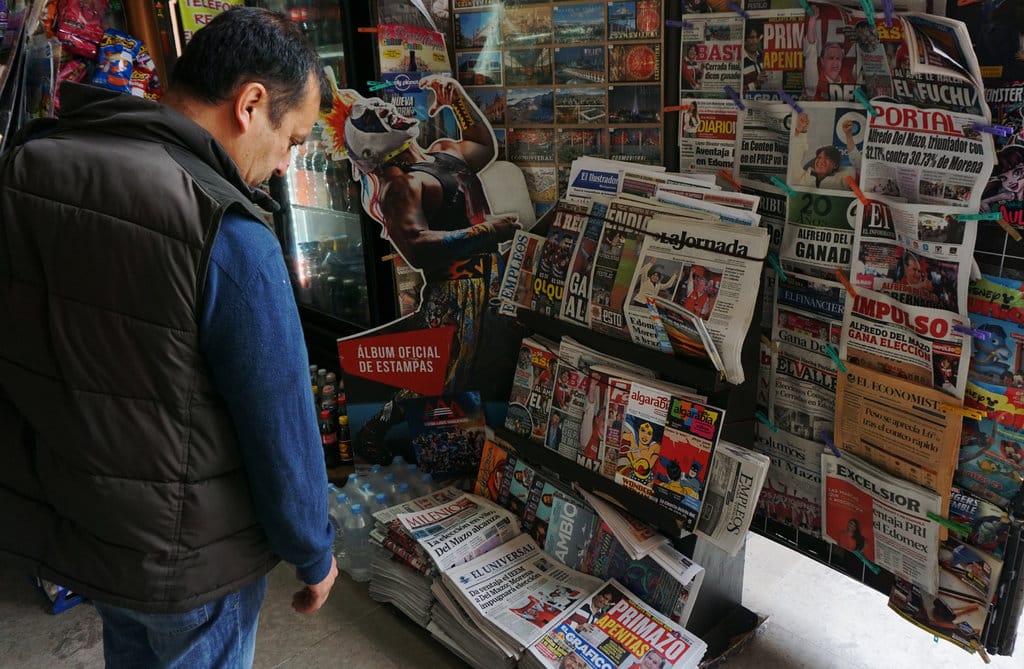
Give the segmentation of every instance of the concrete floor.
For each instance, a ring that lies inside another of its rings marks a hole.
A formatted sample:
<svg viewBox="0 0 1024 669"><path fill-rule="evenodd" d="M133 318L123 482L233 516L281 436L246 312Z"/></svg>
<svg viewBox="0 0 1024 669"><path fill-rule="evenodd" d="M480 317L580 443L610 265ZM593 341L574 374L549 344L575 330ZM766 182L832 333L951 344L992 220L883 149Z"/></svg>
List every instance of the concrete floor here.
<svg viewBox="0 0 1024 669"><path fill-rule="evenodd" d="M950 669L982 665L982 661L943 641L935 644L932 637L887 610L885 596L788 549L752 533L748 542L744 594L744 606L770 619L742 653L725 663L726 669L905 669L909 668ZM292 613L289 602L296 583L292 570L282 565L271 574L269 593L263 608L254 664L256 668L462 669L466 667L425 632L389 607L369 600L366 586L342 576L323 611L308 618ZM0 566L0 669L94 668L102 666L101 626L93 608L86 603L55 616L44 613L41 597L21 574ZM1017 658L994 657L990 669L1020 669L1024 664L1024 634L1018 633Z"/></svg>

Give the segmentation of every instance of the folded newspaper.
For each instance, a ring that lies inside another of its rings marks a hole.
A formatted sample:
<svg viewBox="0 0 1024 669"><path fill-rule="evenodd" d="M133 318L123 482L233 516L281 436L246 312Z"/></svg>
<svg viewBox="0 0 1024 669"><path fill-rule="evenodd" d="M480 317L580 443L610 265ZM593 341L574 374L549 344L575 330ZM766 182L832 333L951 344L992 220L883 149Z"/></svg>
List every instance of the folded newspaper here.
<svg viewBox="0 0 1024 669"><path fill-rule="evenodd" d="M697 667L707 650L707 645L698 637L647 606L618 582L613 579L556 621L555 625L531 645L519 666L531 669L612 669L618 667L626 669L657 667L664 669L689 669Z"/></svg>
<svg viewBox="0 0 1024 669"><path fill-rule="evenodd" d="M745 543L746 535L757 508L757 503L771 463L769 456L736 445L726 441L719 441L715 450L698 520L696 533L732 555L736 555Z"/></svg>

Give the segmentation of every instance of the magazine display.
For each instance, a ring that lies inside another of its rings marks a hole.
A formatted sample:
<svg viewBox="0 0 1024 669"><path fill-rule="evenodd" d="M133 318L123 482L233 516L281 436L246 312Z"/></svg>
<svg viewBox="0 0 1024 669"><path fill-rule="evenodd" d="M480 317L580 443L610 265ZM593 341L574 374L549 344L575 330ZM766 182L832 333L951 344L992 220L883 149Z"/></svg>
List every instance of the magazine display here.
<svg viewBox="0 0 1024 669"><path fill-rule="evenodd" d="M899 577L917 584L926 592L938 592L937 566L938 562L939 525L927 517L928 512L940 516L942 511L939 494L890 475L851 454L844 453L841 459L824 452L822 459L822 500L824 539L846 550L859 553L867 560Z"/></svg>
<svg viewBox="0 0 1024 669"><path fill-rule="evenodd" d="M967 312L967 296L974 251L977 225L958 220L956 209L931 205L912 205L873 195L869 206L862 207L855 235L850 277L852 285L887 294L904 304L937 308L961 314Z"/></svg>
<svg viewBox="0 0 1024 669"><path fill-rule="evenodd" d="M520 533L518 518L512 513L483 498L467 493L449 502L424 510L398 514L397 519L442 571L471 560L503 544Z"/></svg>
<svg viewBox="0 0 1024 669"><path fill-rule="evenodd" d="M752 322L757 293L748 288L759 281L762 262L767 252L768 238L766 229L724 224L683 224L668 218L658 218L650 223L639 254L637 269L631 283L625 311L630 332L634 342L652 348L658 348L658 341L646 302L646 297L660 297L671 300L703 319L722 359L726 380L735 384L743 383L744 377L740 356L743 341Z"/></svg>
<svg viewBox="0 0 1024 669"><path fill-rule="evenodd" d="M937 590L929 591L904 579L897 579L889 599L889 607L914 624L971 652L981 648L981 637L998 584L1003 565L1002 561L983 551L951 537L940 546L938 554L939 572Z"/></svg>
<svg viewBox="0 0 1024 669"><path fill-rule="evenodd" d="M556 624L558 618L575 604L600 588L600 579L578 572L558 563L540 549L529 535L522 534L485 554L445 571L442 578L444 586L486 635L501 645L512 648L517 654L533 643Z"/></svg>
<svg viewBox="0 0 1024 669"><path fill-rule="evenodd" d="M926 386L938 389L959 400L963 400L966 387L971 347L971 338L957 332L957 328L967 327L966 318L949 311L905 305L881 293L860 289L857 297L847 296L839 355L842 359Z"/></svg>
<svg viewBox="0 0 1024 669"><path fill-rule="evenodd" d="M943 508L947 508L961 441L963 417L955 413L946 413L941 407L950 400L943 392L919 385L848 362L846 373L840 375L836 401L836 424L834 445L845 453L851 453L891 474L939 493L943 501Z"/></svg>
<svg viewBox="0 0 1024 669"><path fill-rule="evenodd" d="M584 600L530 645L529 652L520 665L534 669L552 669L570 667L581 669L608 669L615 666L630 669L651 666L676 669L695 669L708 648L703 640L649 607L612 578ZM569 655L579 659L571 664L564 659Z"/></svg>
<svg viewBox="0 0 1024 669"><path fill-rule="evenodd" d="M708 479L708 487L704 495L696 529L697 533L731 555L736 555L745 544L747 532L757 508L757 503L770 466L770 458L766 455L740 447L726 441L720 441L715 450Z"/></svg>

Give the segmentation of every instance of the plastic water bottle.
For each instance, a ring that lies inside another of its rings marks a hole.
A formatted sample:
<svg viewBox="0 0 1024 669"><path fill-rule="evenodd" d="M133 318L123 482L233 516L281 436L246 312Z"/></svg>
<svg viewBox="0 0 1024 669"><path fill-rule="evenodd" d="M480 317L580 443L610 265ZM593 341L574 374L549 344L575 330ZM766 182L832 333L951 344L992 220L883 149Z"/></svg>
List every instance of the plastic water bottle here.
<svg viewBox="0 0 1024 669"><path fill-rule="evenodd" d="M401 504L411 499L412 499L412 494L409 484L406 482L401 482L396 484L392 500L392 505L396 505Z"/></svg>
<svg viewBox="0 0 1024 669"><path fill-rule="evenodd" d="M384 473L382 466L374 463L365 479L372 484L375 490L381 490Z"/></svg>
<svg viewBox="0 0 1024 669"><path fill-rule="evenodd" d="M329 509L329 515L335 531L335 537L333 547L333 551L337 561L339 569L343 569L348 560L345 533L345 524L350 513L349 500L348 495L344 493L338 493L335 497Z"/></svg>
<svg viewBox="0 0 1024 669"><path fill-rule="evenodd" d="M359 487L364 481L360 475L356 473L353 473L349 475L344 486L339 490L348 494L350 498L354 498L358 492Z"/></svg>
<svg viewBox="0 0 1024 669"><path fill-rule="evenodd" d="M389 494L382 492L375 493L373 501L368 506L368 512L371 522L376 522L373 517L376 512L389 507L392 505L391 498Z"/></svg>
<svg viewBox="0 0 1024 669"><path fill-rule="evenodd" d="M437 489L437 485L433 478L432 474L428 472L425 472L420 474L416 480L414 491L416 497L427 495Z"/></svg>
<svg viewBox="0 0 1024 669"><path fill-rule="evenodd" d="M347 518L344 528L344 540L347 547L346 553L347 561L347 572L354 581L361 582L369 581L371 575L371 567L370 562L372 555L370 548L370 539L369 535L372 528L372 523L368 522L363 506L359 502L351 505L350 514Z"/></svg>
<svg viewBox="0 0 1024 669"><path fill-rule="evenodd" d="M366 505L372 502L376 491L370 482L364 482L360 484L356 494L352 497L354 502L359 502Z"/></svg>
<svg viewBox="0 0 1024 669"><path fill-rule="evenodd" d="M393 495L398 482L393 472L385 472L383 475L381 484L379 490L384 492L389 495Z"/></svg>

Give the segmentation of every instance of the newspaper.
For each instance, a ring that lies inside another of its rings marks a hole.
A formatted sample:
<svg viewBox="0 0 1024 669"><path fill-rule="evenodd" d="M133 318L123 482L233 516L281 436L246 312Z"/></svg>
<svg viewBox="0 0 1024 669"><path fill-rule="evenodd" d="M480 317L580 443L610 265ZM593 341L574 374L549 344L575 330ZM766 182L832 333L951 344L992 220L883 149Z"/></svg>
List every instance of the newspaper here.
<svg viewBox="0 0 1024 669"><path fill-rule="evenodd" d="M744 375L740 358L743 341L752 322L757 293L749 288L758 283L768 244L768 235L765 229L713 223L698 224L682 223L667 218L656 218L649 223L625 306L625 314L633 342L652 348L658 348L657 334L646 301L646 297L661 297L675 302L703 319L721 357L727 382L742 384Z"/></svg>
<svg viewBox="0 0 1024 669"><path fill-rule="evenodd" d="M779 256L787 212L787 197L777 186L744 179L740 181L745 191L756 194L760 199L757 212L761 218L760 225L769 231L769 252ZM770 263L765 263L762 273L762 294L761 329L766 332L771 330L774 315L777 281L780 277Z"/></svg>
<svg viewBox="0 0 1024 669"><path fill-rule="evenodd" d="M751 101L763 101L778 100L780 90L796 98L802 96L804 80L804 66L803 43L805 35L805 11L797 3L787 7L777 7L767 11L749 11L744 30L744 47L742 67L742 84L744 97ZM749 38L753 32L759 40L755 47L750 47ZM751 10L755 3L748 1L745 6ZM748 112L753 106L748 104Z"/></svg>
<svg viewBox="0 0 1024 669"><path fill-rule="evenodd" d="M488 636L513 649L517 654L557 624L558 618L575 604L599 588L602 580L562 566L541 550L529 535L522 534L479 557L445 571L442 577L445 588L464 606L466 611Z"/></svg>
<svg viewBox="0 0 1024 669"><path fill-rule="evenodd" d="M710 198L697 199L680 192L676 189L659 187L656 193L657 202L692 211L691 216L705 221L712 220L718 220L722 222L741 225L758 226L760 222L760 217L756 212L756 206L737 208L714 203Z"/></svg>
<svg viewBox="0 0 1024 669"><path fill-rule="evenodd" d="M845 374L840 375L836 400L836 416L835 445L845 453L852 453L891 474L939 493L943 502L943 508L947 508L960 444L963 419L961 415L944 413L940 407L950 399L942 392L850 363Z"/></svg>
<svg viewBox="0 0 1024 669"><path fill-rule="evenodd" d="M967 312L967 298L977 226L957 219L957 209L930 205L910 205L884 197L873 196L868 206L863 206L856 229L850 275L850 283L886 294L905 304L932 307L962 314Z"/></svg>
<svg viewBox="0 0 1024 669"><path fill-rule="evenodd" d="M967 327L966 319L951 312L930 308L905 305L881 293L860 289L856 298L848 295L839 354L841 358L924 386L936 388L960 400L964 398L971 348L970 337L956 332L956 327Z"/></svg>
<svg viewBox="0 0 1024 669"><path fill-rule="evenodd" d="M824 353L826 344L838 349L841 337L843 312L846 294L845 289L840 283L788 272L786 281L778 281L772 337L778 342L788 344L815 353Z"/></svg>
<svg viewBox="0 0 1024 669"><path fill-rule="evenodd" d="M740 179L746 179L760 183L770 183L771 177L776 177L784 181L786 177L789 149L792 109L788 104L767 102L749 102L741 123L737 131L737 158L733 170L733 177Z"/></svg>
<svg viewBox="0 0 1024 669"><path fill-rule="evenodd" d="M804 350L781 342L777 347L771 381L773 390L770 401L771 418L778 428L803 438L823 443L833 431L835 408L837 376L836 365L828 356Z"/></svg>
<svg viewBox="0 0 1024 669"><path fill-rule="evenodd" d="M822 193L795 189L795 195L789 195L785 226L778 256L786 268L793 268L814 276L831 279L835 277L835 270L847 273L850 267L858 200L851 195Z"/></svg>
<svg viewBox="0 0 1024 669"><path fill-rule="evenodd" d="M692 98L704 94L715 93L721 96L728 85L737 93L741 92L742 50L744 20L736 14L719 14L713 17L687 16L687 23L680 29L681 51L680 81L679 90L682 98ZM681 119L680 126L685 125Z"/></svg>
<svg viewBox="0 0 1024 669"><path fill-rule="evenodd" d="M530 309L533 301L534 282L536 278L544 249L545 237L517 229L514 235L499 292L501 303L500 310L502 314L514 316L520 307Z"/></svg>
<svg viewBox="0 0 1024 669"><path fill-rule="evenodd" d="M520 534L519 521L515 514L481 497L467 493L447 503L419 511L398 514L397 518L433 560L442 571L471 560L502 544Z"/></svg>
<svg viewBox="0 0 1024 669"><path fill-rule="evenodd" d="M936 109L922 109L907 105L876 101L874 105L879 114L870 118L865 146L860 188L865 193L877 193L901 198L910 203L932 204L977 211L981 204L983 190L994 163L995 149L991 135L971 129L971 124L987 124L987 118Z"/></svg>
<svg viewBox="0 0 1024 669"><path fill-rule="evenodd" d="M596 198L588 205L586 222L581 235L576 244L565 281L564 293L560 315L562 319L584 327L590 327L590 280L601 234L607 214L608 199Z"/></svg>
<svg viewBox="0 0 1024 669"><path fill-rule="evenodd" d="M714 175L686 174L664 172L660 173L648 171L641 166L640 169L624 168L621 185L621 195L629 195L642 198L652 199L659 188L684 191L683 194L700 193L699 197L714 197L725 199L721 203L730 206L743 206L743 194L724 191L714 181ZM735 200L732 196L739 196L740 200Z"/></svg>
<svg viewBox="0 0 1024 669"><path fill-rule="evenodd" d="M770 458L766 455L740 447L726 441L720 441L716 447L696 529L697 533L733 556L745 545L746 534L757 508L757 502L770 465Z"/></svg>
<svg viewBox="0 0 1024 669"><path fill-rule="evenodd" d="M732 170L737 152L737 130L742 122L742 113L730 99L700 99L684 96L680 101L680 138L679 143L680 169L695 172L715 173L722 169Z"/></svg>
<svg viewBox="0 0 1024 669"><path fill-rule="evenodd" d="M585 501L594 509L602 520L607 523L617 539L632 559L641 559L660 546L667 544L669 540L654 528L642 522L625 512L617 510L614 506L582 488L578 488Z"/></svg>
<svg viewBox="0 0 1024 669"><path fill-rule="evenodd" d="M524 658L522 666L532 668L554 669L558 668L603 669L642 667L648 666L675 669L696 668L707 649L705 642L665 616L653 610L613 578L559 620L529 647L529 656Z"/></svg>
<svg viewBox="0 0 1024 669"><path fill-rule="evenodd" d="M772 462L758 501L758 512L768 519L816 536L821 537L821 454L826 451L823 445L783 431L774 434L765 425L757 424L754 449L769 456Z"/></svg>
<svg viewBox="0 0 1024 669"><path fill-rule="evenodd" d="M682 356L694 356L711 362L719 372L724 372L724 366L717 348L703 320L698 316L672 301L659 297L649 298L647 300L651 315L659 329L659 333L664 330L664 337L668 344L667 352Z"/></svg>
<svg viewBox="0 0 1024 669"><path fill-rule="evenodd" d="M506 428L537 443L544 442L554 387L557 356L556 351L557 345L538 336L527 336L522 340L510 391L508 409L504 424Z"/></svg>
<svg viewBox="0 0 1024 669"><path fill-rule="evenodd" d="M582 197L587 198L593 196L614 197L621 192L623 170L629 167L635 170L643 170L651 172L664 172L665 168L661 166L639 166L629 163L587 156L583 156L574 160L571 165L566 193L567 197Z"/></svg>
<svg viewBox="0 0 1024 669"><path fill-rule="evenodd" d="M841 459L824 452L822 458L822 496L824 539L848 551L857 551L872 563L918 585L928 592L936 592L938 585L937 570L939 535L939 525L927 517L928 513L939 515L943 514L939 494L888 474L851 454L844 453Z"/></svg>
<svg viewBox="0 0 1024 669"><path fill-rule="evenodd" d="M848 179L856 183L862 170L862 157L864 143L867 137L867 113L862 106L845 103L819 102L808 102L801 105L802 110L791 123L789 144L787 184L798 190L844 194L853 191Z"/></svg>

